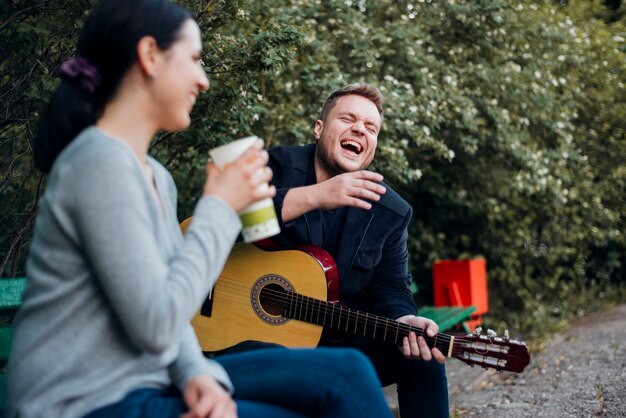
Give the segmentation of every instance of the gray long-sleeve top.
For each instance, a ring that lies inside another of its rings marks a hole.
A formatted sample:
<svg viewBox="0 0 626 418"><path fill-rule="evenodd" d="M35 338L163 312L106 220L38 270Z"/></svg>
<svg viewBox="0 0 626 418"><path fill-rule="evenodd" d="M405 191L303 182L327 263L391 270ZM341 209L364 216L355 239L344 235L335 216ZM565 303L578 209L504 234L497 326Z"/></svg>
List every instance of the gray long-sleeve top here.
<svg viewBox="0 0 626 418"><path fill-rule="evenodd" d="M210 374L227 387L232 386L220 364L204 359L190 323L222 268L241 227L237 214L222 201L213 197L203 197L197 205L192 222L183 240L176 217L176 188L168 170L149 157L162 205L157 202L137 159L126 145L108 136L94 126L85 130L64 150L55 163L42 199L27 263L27 282L23 305L15 320L15 330L8 368L8 417L79 417L92 410L119 400L135 388L166 387L173 384L182 389L189 378L200 373Z"/></svg>

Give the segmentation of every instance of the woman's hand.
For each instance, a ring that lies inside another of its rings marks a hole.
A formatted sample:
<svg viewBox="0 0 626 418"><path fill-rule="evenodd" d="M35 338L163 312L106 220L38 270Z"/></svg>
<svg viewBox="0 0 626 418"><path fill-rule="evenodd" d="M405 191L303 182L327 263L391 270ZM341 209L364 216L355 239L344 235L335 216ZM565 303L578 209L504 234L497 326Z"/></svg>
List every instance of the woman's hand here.
<svg viewBox="0 0 626 418"><path fill-rule="evenodd" d="M214 379L207 375L198 375L191 378L186 385L184 391L184 400L190 411L184 414L179 418L237 418L236 405L228 392Z"/></svg>
<svg viewBox="0 0 626 418"><path fill-rule="evenodd" d="M275 187L267 185L273 176L271 170L267 165L269 158L267 152L262 149L263 142L259 140L238 158L220 170L212 163L207 163L207 178L204 189L204 195L213 195L223 200L238 212L257 201L269 197L273 197L276 192Z"/></svg>

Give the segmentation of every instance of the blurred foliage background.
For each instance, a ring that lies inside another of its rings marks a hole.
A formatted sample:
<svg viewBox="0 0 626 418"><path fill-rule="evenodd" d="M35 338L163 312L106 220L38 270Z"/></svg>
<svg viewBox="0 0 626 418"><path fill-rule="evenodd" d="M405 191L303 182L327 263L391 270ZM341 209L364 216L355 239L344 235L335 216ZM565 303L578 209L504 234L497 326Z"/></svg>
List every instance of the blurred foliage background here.
<svg viewBox="0 0 626 418"><path fill-rule="evenodd" d="M333 89L361 80L379 86L385 96L385 121L374 166L413 206L415 213L410 232L410 261L420 304L432 303L431 267L434 260L483 257L487 260L490 309L485 325L501 330L504 326L529 339L554 329L566 319L613 302L626 300L624 219L626 188L626 7L621 0L411 0L267 0L180 1L196 14L204 35L204 63L212 85L196 104L191 128L181 133L163 133L156 138L151 152L172 171L179 188L179 219L189 216L203 183L204 166L209 148L252 133L264 138L268 145L309 143L322 102ZM45 179L33 167L30 147L40 111L58 82L53 73L62 61L72 56L79 29L94 1L2 0L0 16L0 277L23 276L24 261Z"/></svg>

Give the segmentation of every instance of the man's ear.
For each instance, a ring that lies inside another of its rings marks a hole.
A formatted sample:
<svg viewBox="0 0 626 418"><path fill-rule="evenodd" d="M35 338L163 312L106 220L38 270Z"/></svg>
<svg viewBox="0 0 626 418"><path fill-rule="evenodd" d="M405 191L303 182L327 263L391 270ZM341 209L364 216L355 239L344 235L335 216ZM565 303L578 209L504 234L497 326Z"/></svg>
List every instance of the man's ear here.
<svg viewBox="0 0 626 418"><path fill-rule="evenodd" d="M138 41L137 48L138 64L142 72L145 76L153 79L156 78L157 74L158 54L159 50L156 40L151 36L144 36Z"/></svg>
<svg viewBox="0 0 626 418"><path fill-rule="evenodd" d="M318 119L315 123L314 133L314 137L316 141L316 142L320 139L321 133L322 132L324 127L324 123L323 121Z"/></svg>

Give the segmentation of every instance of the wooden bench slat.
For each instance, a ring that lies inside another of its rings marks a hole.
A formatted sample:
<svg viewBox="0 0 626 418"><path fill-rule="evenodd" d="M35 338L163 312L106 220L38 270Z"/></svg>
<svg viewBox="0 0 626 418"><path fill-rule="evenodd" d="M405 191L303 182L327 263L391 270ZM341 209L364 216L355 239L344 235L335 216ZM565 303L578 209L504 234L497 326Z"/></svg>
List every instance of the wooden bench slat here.
<svg viewBox="0 0 626 418"><path fill-rule="evenodd" d="M418 315L431 319L438 324L440 332L443 332L450 329L455 325L469 319L472 313L476 310L476 306L443 306L439 307L431 306L427 306L420 309Z"/></svg>
<svg viewBox="0 0 626 418"><path fill-rule="evenodd" d="M22 296L26 283L26 278L9 278L7 279L0 279L0 310L16 310L22 305Z"/></svg>

